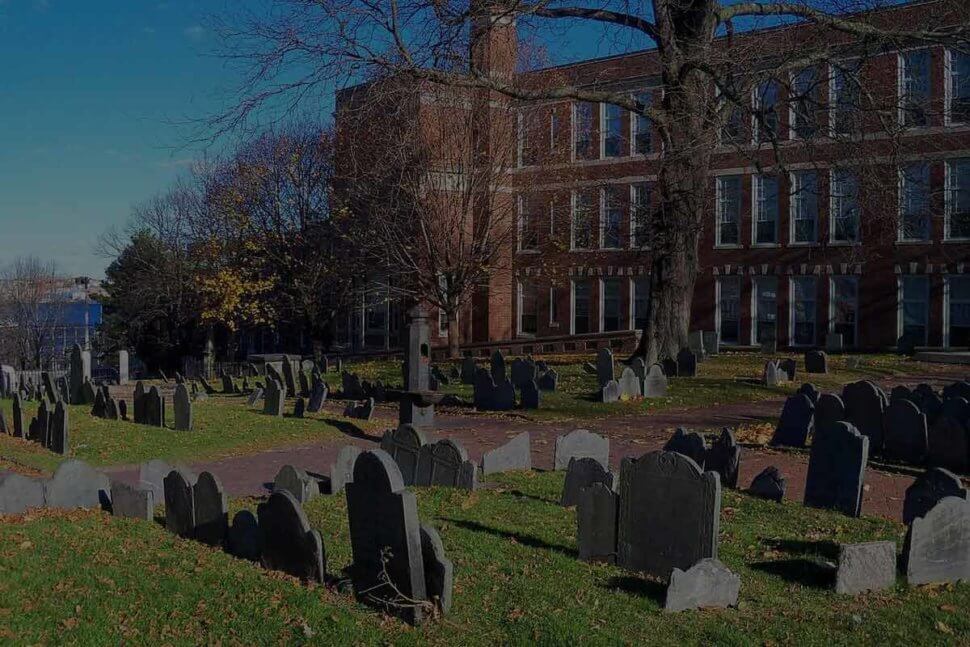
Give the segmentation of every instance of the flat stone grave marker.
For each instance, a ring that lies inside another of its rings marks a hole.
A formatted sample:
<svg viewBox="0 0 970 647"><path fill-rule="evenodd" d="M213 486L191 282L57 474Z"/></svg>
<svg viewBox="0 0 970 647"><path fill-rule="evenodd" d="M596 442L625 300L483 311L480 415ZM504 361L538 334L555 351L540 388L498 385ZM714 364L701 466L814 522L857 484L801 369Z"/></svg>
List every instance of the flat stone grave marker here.
<svg viewBox="0 0 970 647"><path fill-rule="evenodd" d="M668 452L677 452L692 459L703 471L705 463L707 451L704 438L702 435L696 432L689 432L682 428L678 428L672 436L663 447L663 451Z"/></svg>
<svg viewBox="0 0 970 647"><path fill-rule="evenodd" d="M740 589L740 577L731 571L718 560L713 558L704 558L685 571L678 568L673 569L666 593L664 610L668 612L677 612L696 609L736 607Z"/></svg>
<svg viewBox="0 0 970 647"><path fill-rule="evenodd" d="M380 448L390 455L398 467L404 483L406 486L414 485L416 481L418 462L421 449L428 441L424 433L420 430L411 425L400 425L397 429L384 433Z"/></svg>
<svg viewBox="0 0 970 647"><path fill-rule="evenodd" d="M596 459L604 468L608 470L609 462L610 446L609 439L586 430L579 429L558 437L555 444L554 457L554 470L566 470L571 459L576 458L590 457Z"/></svg>
<svg viewBox="0 0 970 647"><path fill-rule="evenodd" d="M862 496L865 472L869 451L869 439L862 435L851 423L841 422L829 426L817 428L812 445L805 488L804 502L806 506L835 509L847 515L856 517L861 514Z"/></svg>
<svg viewBox="0 0 970 647"><path fill-rule="evenodd" d="M482 471L484 475L517 470L532 470L531 451L531 438L529 432L523 432L497 448L484 453L482 460Z"/></svg>
<svg viewBox="0 0 970 647"><path fill-rule="evenodd" d="M944 497L923 516L914 519L907 533L904 551L907 579L912 586L937 582L953 582L970 580L970 501L956 497Z"/></svg>
<svg viewBox="0 0 970 647"><path fill-rule="evenodd" d="M814 408L809 398L803 394L795 394L787 399L782 411L780 419L770 444L795 447L805 447L808 437L815 427L814 420Z"/></svg>
<svg viewBox="0 0 970 647"><path fill-rule="evenodd" d="M320 534L311 528L300 504L289 491L282 490L273 493L266 502L258 505L257 509L258 523L261 533L261 562L266 569L281 571L305 581L324 583L326 574L326 554Z"/></svg>
<svg viewBox="0 0 970 647"><path fill-rule="evenodd" d="M618 495L600 481L580 491L577 509L577 542L579 559L588 562L616 563L617 524L618 514Z"/></svg>
<svg viewBox="0 0 970 647"><path fill-rule="evenodd" d="M840 546L835 589L837 593L853 595L869 591L878 591L893 587L896 579L896 544L891 541L875 541L855 544L844 544Z"/></svg>
<svg viewBox="0 0 970 647"><path fill-rule="evenodd" d="M210 546L221 546L225 541L228 530L228 512L226 496L220 480L214 475L203 470L193 488L193 502L195 517L195 539Z"/></svg>
<svg viewBox="0 0 970 647"><path fill-rule="evenodd" d="M45 499L47 507L62 509L87 508L107 508L110 498L110 483L108 477L93 468L84 461L76 459L69 459L60 464L52 477L45 485Z"/></svg>
<svg viewBox="0 0 970 647"><path fill-rule="evenodd" d="M567 468L560 504L564 507L576 506L579 502L583 491L594 484L600 483L612 490L614 486L614 475L597 460L589 457L571 459Z"/></svg>
<svg viewBox="0 0 970 647"><path fill-rule="evenodd" d="M767 467L754 478L749 488L749 493L755 496L779 502L781 502L786 492L787 486L786 480L777 467L773 466Z"/></svg>
<svg viewBox="0 0 970 647"><path fill-rule="evenodd" d="M120 481L111 481L111 498L112 512L114 516L152 521L154 517L154 492L146 483L136 487Z"/></svg>
<svg viewBox="0 0 970 647"><path fill-rule="evenodd" d="M903 513L903 522L908 525L915 519L923 516L941 500L947 497L968 498L968 494L959 477L944 468L930 468L917 478L907 489L905 495Z"/></svg>
<svg viewBox="0 0 970 647"><path fill-rule="evenodd" d="M915 403L907 399L896 399L891 402L884 415L884 427L883 454L888 458L895 459L917 464L923 462L927 454L928 434L926 418Z"/></svg>

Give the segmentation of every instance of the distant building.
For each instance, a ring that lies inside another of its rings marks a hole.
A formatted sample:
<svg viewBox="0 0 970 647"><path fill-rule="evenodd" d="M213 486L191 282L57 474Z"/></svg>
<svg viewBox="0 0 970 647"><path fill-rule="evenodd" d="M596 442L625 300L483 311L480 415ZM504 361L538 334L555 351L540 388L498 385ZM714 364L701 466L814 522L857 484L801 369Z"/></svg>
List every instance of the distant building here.
<svg viewBox="0 0 970 647"><path fill-rule="evenodd" d="M52 314L54 325L52 357L56 357L66 354L74 344L78 344L83 348L89 349L96 330L103 322L103 308L99 300L105 293L99 282L89 277L77 277L64 280L63 285L52 299L49 307L55 310Z"/></svg>

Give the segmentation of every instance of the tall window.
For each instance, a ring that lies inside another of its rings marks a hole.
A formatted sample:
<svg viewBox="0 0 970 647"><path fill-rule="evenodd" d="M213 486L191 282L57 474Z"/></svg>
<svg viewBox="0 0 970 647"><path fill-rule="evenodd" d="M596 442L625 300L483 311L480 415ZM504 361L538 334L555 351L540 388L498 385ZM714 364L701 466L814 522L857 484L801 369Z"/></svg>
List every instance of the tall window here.
<svg viewBox="0 0 970 647"><path fill-rule="evenodd" d="M718 279L718 314L720 342L727 344L739 344L740 330L740 288L741 276L725 276Z"/></svg>
<svg viewBox="0 0 970 647"><path fill-rule="evenodd" d="M535 335L537 331L538 309L538 293L535 284L530 281L521 281L519 284L519 300L518 304L519 320L519 333L527 335Z"/></svg>
<svg viewBox="0 0 970 647"><path fill-rule="evenodd" d="M754 243L759 244L772 244L778 242L779 195L777 176L765 175L758 175L753 177L755 194Z"/></svg>
<svg viewBox="0 0 970 647"><path fill-rule="evenodd" d="M947 278L948 292L949 335L948 342L949 346L965 347L970 346L970 276L951 276Z"/></svg>
<svg viewBox="0 0 970 647"><path fill-rule="evenodd" d="M603 104L604 116L603 148L605 157L617 157L625 155L627 152L623 135L623 122L625 111L621 108L612 104Z"/></svg>
<svg viewBox="0 0 970 647"><path fill-rule="evenodd" d="M842 335L844 345L851 347L857 345L858 309L858 277L852 276L838 276L831 279L830 291L831 305L831 331Z"/></svg>
<svg viewBox="0 0 970 647"><path fill-rule="evenodd" d="M929 165L923 161L902 166L900 178L901 182L900 227L900 239L912 241L927 241L930 237Z"/></svg>
<svg viewBox="0 0 970 647"><path fill-rule="evenodd" d="M720 132L720 143L723 145L729 145L739 142L742 136L743 130L743 114L741 109L737 105L733 105L728 106Z"/></svg>
<svg viewBox="0 0 970 647"><path fill-rule="evenodd" d="M633 312L632 320L634 330L644 330L647 326L648 309L650 301L650 280L648 276L640 276L632 279L633 287Z"/></svg>
<svg viewBox="0 0 970 647"><path fill-rule="evenodd" d="M558 327L558 321L559 291L554 287L549 287L549 321L550 327Z"/></svg>
<svg viewBox="0 0 970 647"><path fill-rule="evenodd" d="M832 130L833 134L853 134L858 132L860 128L860 91L859 80L860 66L858 61L851 61L833 65L830 83Z"/></svg>
<svg viewBox="0 0 970 647"><path fill-rule="evenodd" d="M591 281L588 279L577 279L572 281L572 293L573 313L572 330L571 334L584 334L589 333L591 329L590 322L591 288Z"/></svg>
<svg viewBox="0 0 970 647"><path fill-rule="evenodd" d="M755 111L753 129L754 127L754 141L759 142L770 141L777 136L779 123L778 106L780 95L780 84L775 80L769 80L760 84L755 90L754 99Z"/></svg>
<svg viewBox="0 0 970 647"><path fill-rule="evenodd" d="M633 120L633 132L634 154L643 155L653 152L652 145L652 123L650 119L642 115L636 114ZM637 100L645 105L649 107L652 103L652 96L650 92L642 92L637 95Z"/></svg>
<svg viewBox="0 0 970 647"><path fill-rule="evenodd" d="M948 111L950 123L959 123L970 122L970 54L965 52L949 51L949 70L950 78L949 93L950 103Z"/></svg>
<svg viewBox="0 0 970 647"><path fill-rule="evenodd" d="M538 249L539 237L539 222L542 211L542 202L537 196L531 195L524 195L519 197L519 250L533 250Z"/></svg>
<svg viewBox="0 0 970 647"><path fill-rule="evenodd" d="M768 341L777 340L777 277L769 276L761 276L754 279L753 284L754 294L753 301L755 311L754 315L755 325L755 339L758 344Z"/></svg>
<svg viewBox="0 0 970 647"><path fill-rule="evenodd" d="M902 276L901 281L901 335L910 335L916 340L917 344L923 345L927 344L929 309L929 278L925 276Z"/></svg>
<svg viewBox="0 0 970 647"><path fill-rule="evenodd" d="M559 149L559 143L561 140L561 128L560 117L554 108L550 111L549 134L549 149L552 153Z"/></svg>
<svg viewBox="0 0 970 647"><path fill-rule="evenodd" d="M818 86L817 71L813 68L806 68L795 74L792 81L791 116L791 138L809 139L816 135L818 128L817 112L818 108Z"/></svg>
<svg viewBox="0 0 970 647"><path fill-rule="evenodd" d="M947 238L953 239L960 238L970 238L970 158L964 158L947 162L947 187L946 196Z"/></svg>
<svg viewBox="0 0 970 647"><path fill-rule="evenodd" d="M650 221L651 187L648 183L638 183L631 186L631 246L639 250L650 245Z"/></svg>
<svg viewBox="0 0 970 647"><path fill-rule="evenodd" d="M717 232L716 240L718 245L735 245L739 243L739 228L741 213L741 176L722 176L717 178Z"/></svg>
<svg viewBox="0 0 970 647"><path fill-rule="evenodd" d="M816 243L818 238L818 173L812 169L803 171L796 171L791 174L791 216L792 224L791 239L793 243Z"/></svg>
<svg viewBox="0 0 970 647"><path fill-rule="evenodd" d="M609 249L619 248L621 244L620 231L624 213L621 189L615 186L609 186L603 189L604 201L604 213L602 233L602 247Z"/></svg>
<svg viewBox="0 0 970 647"><path fill-rule="evenodd" d="M817 294L815 277L792 277L791 282L791 320L792 324L791 337L792 344L806 346L816 344L816 304Z"/></svg>
<svg viewBox="0 0 970 647"><path fill-rule="evenodd" d="M598 225L599 199L599 191L594 189L575 191L573 199L572 230L572 249L592 249L594 244L594 234Z"/></svg>
<svg viewBox="0 0 970 647"><path fill-rule="evenodd" d="M538 154L538 141L541 136L537 124L537 116L533 110L526 112L520 112L518 116L518 140L519 166L530 166L537 164Z"/></svg>
<svg viewBox="0 0 970 647"><path fill-rule="evenodd" d="M595 104L587 102L574 103L574 145L575 159L580 160L596 159L596 152L593 145L593 129Z"/></svg>
<svg viewBox="0 0 970 647"><path fill-rule="evenodd" d="M914 50L903 53L900 57L900 113L902 126L913 127L927 126L929 122L928 117L930 98L930 67L931 59L929 50Z"/></svg>
<svg viewBox="0 0 970 647"><path fill-rule="evenodd" d="M857 242L859 238L859 189L857 176L854 172L843 169L832 170L831 212L832 216L832 240L843 242Z"/></svg>
<svg viewBox="0 0 970 647"><path fill-rule="evenodd" d="M601 280L601 305L602 309L601 320L601 332L608 332L620 330L621 326L621 280L617 278L610 278Z"/></svg>

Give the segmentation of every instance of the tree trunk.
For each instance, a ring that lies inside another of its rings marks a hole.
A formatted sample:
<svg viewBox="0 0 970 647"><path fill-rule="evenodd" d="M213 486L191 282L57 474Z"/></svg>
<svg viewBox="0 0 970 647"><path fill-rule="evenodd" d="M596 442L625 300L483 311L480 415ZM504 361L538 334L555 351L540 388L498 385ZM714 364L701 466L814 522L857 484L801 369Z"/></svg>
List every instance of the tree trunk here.
<svg viewBox="0 0 970 647"><path fill-rule="evenodd" d="M460 343L459 320L458 311L456 307L454 310L447 312L448 346L448 356L452 359L458 359L460 356Z"/></svg>

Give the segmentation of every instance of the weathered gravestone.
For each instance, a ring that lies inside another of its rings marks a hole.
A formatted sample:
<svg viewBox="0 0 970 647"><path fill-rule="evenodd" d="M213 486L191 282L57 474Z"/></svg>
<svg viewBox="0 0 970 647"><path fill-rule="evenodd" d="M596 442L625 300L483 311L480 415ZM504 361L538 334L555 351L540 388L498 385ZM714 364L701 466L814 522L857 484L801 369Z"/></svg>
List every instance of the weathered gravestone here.
<svg viewBox="0 0 970 647"><path fill-rule="evenodd" d="M668 380L660 364L653 364L647 370L643 380L643 398L650 398L667 397Z"/></svg>
<svg viewBox="0 0 970 647"><path fill-rule="evenodd" d="M250 510L240 510L234 517L227 534L226 551L235 557L255 562L259 562L262 552L262 539L257 519Z"/></svg>
<svg viewBox="0 0 970 647"><path fill-rule="evenodd" d="M543 372L539 377L537 383L539 390L544 391L557 391L559 375L555 370L550 369Z"/></svg>
<svg viewBox="0 0 970 647"><path fill-rule="evenodd" d="M907 578L910 585L917 585L938 582L970 581L970 500L954 497L947 497L942 499L922 517L915 518L910 526L906 536L903 554L906 565Z"/></svg>
<svg viewBox="0 0 970 647"><path fill-rule="evenodd" d="M530 359L515 358L511 363L510 370L510 379L514 387L521 389L526 383L538 380L538 369L534 361Z"/></svg>
<svg viewBox="0 0 970 647"><path fill-rule="evenodd" d="M610 443L608 438L599 435L585 430L579 429L558 437L555 442L554 459L554 470L566 470L571 459L588 457L596 459L607 470L609 465Z"/></svg>
<svg viewBox="0 0 970 647"><path fill-rule="evenodd" d="M638 459L624 459L621 464L619 488L618 554L617 565L666 579L674 568L687 569L703 558L716 558L720 511L720 483L717 473L703 471L692 459L675 452L649 452Z"/></svg>
<svg viewBox="0 0 970 647"><path fill-rule="evenodd" d="M794 381L796 377L796 363L794 359L790 358L786 358L778 361L778 366L783 378L789 381Z"/></svg>
<svg viewBox="0 0 970 647"><path fill-rule="evenodd" d="M107 477L83 461L76 459L70 459L60 464L54 473L53 477L45 483L45 499L47 507L63 509L84 508L108 508L110 500L110 483Z"/></svg>
<svg viewBox="0 0 970 647"><path fill-rule="evenodd" d="M749 488L749 493L755 496L779 502L783 499L786 492L787 486L786 480L777 467L773 466L767 467L754 478Z"/></svg>
<svg viewBox="0 0 970 647"><path fill-rule="evenodd" d="M740 577L731 571L718 560L713 558L706 558L699 561L687 570L676 568L672 571L665 598L664 610L668 612L678 612L696 609L736 607L740 588Z"/></svg>
<svg viewBox="0 0 970 647"><path fill-rule="evenodd" d="M50 373L46 372L41 372L41 378L45 396L50 402L56 402L60 399L58 391L56 390Z"/></svg>
<svg viewBox="0 0 970 647"><path fill-rule="evenodd" d="M943 405L940 414L943 416L948 416L965 426L970 420L970 403L966 398L959 396L953 396L944 399Z"/></svg>
<svg viewBox="0 0 970 647"><path fill-rule="evenodd" d="M214 395L216 392L215 388L209 383L205 377L200 376L199 380L202 385L204 390L207 395Z"/></svg>
<svg viewBox="0 0 970 647"><path fill-rule="evenodd" d="M305 503L315 497L320 491L319 484L316 479L310 476L303 470L290 465L284 465L277 474L274 480L273 491L289 491L300 504Z"/></svg>
<svg viewBox="0 0 970 647"><path fill-rule="evenodd" d="M321 411L328 394L328 388L325 382L321 381L316 382L312 388L307 410L311 413L316 413Z"/></svg>
<svg viewBox="0 0 970 647"><path fill-rule="evenodd" d="M475 383L478 368L473 358L469 357L466 357L462 360L460 377L462 384L471 385Z"/></svg>
<svg viewBox="0 0 970 647"><path fill-rule="evenodd" d="M423 445L419 453L415 484L419 486L439 486L456 487L471 490L478 488L476 464L468 459L467 453L457 440L443 439L436 442Z"/></svg>
<svg viewBox="0 0 970 647"><path fill-rule="evenodd" d="M610 380L600 391L600 401L606 403L610 403L619 402L621 395L621 389L619 383L614 380Z"/></svg>
<svg viewBox="0 0 970 647"><path fill-rule="evenodd" d="M934 424L942 412L942 400L929 385L919 384L913 392L914 399L927 418L928 427Z"/></svg>
<svg viewBox="0 0 970 647"><path fill-rule="evenodd" d="M95 400L90 415L93 417L102 418L106 418L106 410L105 395L103 390L99 389L96 393Z"/></svg>
<svg viewBox="0 0 970 647"><path fill-rule="evenodd" d="M220 481L216 476L204 470L192 488L195 520L194 539L211 546L221 546L225 541L228 530L228 513L226 496Z"/></svg>
<svg viewBox="0 0 970 647"><path fill-rule="evenodd" d="M678 365L676 360L672 358L666 358L661 361L661 366L666 377L670 378L678 376Z"/></svg>
<svg viewBox="0 0 970 647"><path fill-rule="evenodd" d="M941 500L947 497L968 498L968 493L961 481L956 475L942 468L929 468L906 489L903 511L903 522L908 525L915 519L923 516Z"/></svg>
<svg viewBox="0 0 970 647"><path fill-rule="evenodd" d="M506 363L504 357L500 351L497 350L492 353L490 364L490 374L493 380L497 385L507 379L506 368Z"/></svg>
<svg viewBox="0 0 970 647"><path fill-rule="evenodd" d="M506 380L496 384L489 372L483 369L479 369L474 382L474 403L476 408L480 410L509 410L515 407L515 390L510 381Z"/></svg>
<svg viewBox="0 0 970 647"><path fill-rule="evenodd" d="M133 419L136 424L145 424L145 393L146 393L143 382L139 380L136 383L133 395Z"/></svg>
<svg viewBox="0 0 970 647"><path fill-rule="evenodd" d="M154 517L154 494L151 488L144 484L133 486L120 481L112 481L110 485L112 514L119 517L132 518L148 521L152 521Z"/></svg>
<svg viewBox="0 0 970 647"><path fill-rule="evenodd" d="M719 334L715 331L703 331L702 336L703 346L704 350L707 355L719 355Z"/></svg>
<svg viewBox="0 0 970 647"><path fill-rule="evenodd" d="M271 377L267 377L264 398L264 404L263 413L272 416L282 416L286 395L285 387L279 382Z"/></svg>
<svg viewBox="0 0 970 647"><path fill-rule="evenodd" d="M319 533L311 528L300 503L286 489L272 494L266 502L258 505L257 509L258 523L261 533L261 563L267 569L280 571L305 581L324 583L326 574L326 555L322 539Z"/></svg>
<svg viewBox="0 0 970 647"><path fill-rule="evenodd" d="M118 399L117 404L118 420L127 421L129 420L128 409L128 405L127 401L123 399Z"/></svg>
<svg viewBox="0 0 970 647"><path fill-rule="evenodd" d="M809 436L815 427L814 420L815 409L808 397L803 394L796 394L787 399L782 411L778 425L772 438L770 444L795 447L805 447Z"/></svg>
<svg viewBox="0 0 970 647"><path fill-rule="evenodd" d="M396 429L385 432L381 442L381 449L387 453L395 461L403 480L405 486L414 485L416 481L418 462L422 447L428 442L422 431L410 425L401 425Z"/></svg>
<svg viewBox="0 0 970 647"><path fill-rule="evenodd" d="M223 394L229 395L234 394L235 390L234 384L231 376L225 373L223 373L221 378L222 382L222 390Z"/></svg>
<svg viewBox="0 0 970 647"><path fill-rule="evenodd" d="M28 439L47 447L49 443L49 431L51 420L50 406L46 399L42 398L36 415L31 422L28 432Z"/></svg>
<svg viewBox="0 0 970 647"><path fill-rule="evenodd" d="M69 450L69 428L68 411L63 400L58 400L54 407L54 411L50 418L48 433L48 447L52 452L63 455L67 454Z"/></svg>
<svg viewBox="0 0 970 647"><path fill-rule="evenodd" d="M297 394L297 384L295 378L295 373L292 360L288 357L284 355L282 362L282 373L287 392L291 394Z"/></svg>
<svg viewBox="0 0 970 647"><path fill-rule="evenodd" d="M356 460L362 451L359 447L352 445L346 445L339 451L334 463L330 466L330 494L335 494L344 490L346 484L352 482L353 478L353 467Z"/></svg>
<svg viewBox="0 0 970 647"><path fill-rule="evenodd" d="M247 400L247 406L255 406L258 402L264 398L264 392L263 387L257 386L250 394Z"/></svg>
<svg viewBox="0 0 970 647"><path fill-rule="evenodd" d="M187 389L184 384L177 384L175 388L173 397L174 419L174 429L182 431L191 431L193 428L193 406Z"/></svg>
<svg viewBox="0 0 970 647"><path fill-rule="evenodd" d="M970 400L970 383L963 381L957 381L944 387L942 393L944 401L953 398L963 398L966 400Z"/></svg>
<svg viewBox="0 0 970 647"><path fill-rule="evenodd" d="M740 457L741 451L731 430L727 428L722 428L721 432L713 441L705 456L704 469L718 472L723 487L736 488L737 484L740 465Z"/></svg>
<svg viewBox="0 0 970 647"><path fill-rule="evenodd" d="M872 453L881 453L883 442L883 414L886 404L883 393L873 383L866 381L860 381L844 385L842 393L842 399L846 409L846 420L854 426L865 436L869 439L869 446Z"/></svg>
<svg viewBox="0 0 970 647"><path fill-rule="evenodd" d="M579 503L582 492L596 483L600 483L609 488L614 490L614 474L605 468L598 460L588 457L571 459L567 468L560 504L565 507L574 506Z"/></svg>
<svg viewBox="0 0 970 647"><path fill-rule="evenodd" d="M690 331L688 337L688 349L694 352L698 361L703 361L706 359L705 354L706 353L703 341L703 331Z"/></svg>
<svg viewBox="0 0 970 647"><path fill-rule="evenodd" d="M171 471L164 479L164 494L166 521L166 527L170 532L185 538L192 538L195 530L195 515L193 489L193 476L177 468Z"/></svg>
<svg viewBox="0 0 970 647"><path fill-rule="evenodd" d="M625 401L641 397L641 380L633 370L629 367L625 367L622 372L618 383L620 391L620 400Z"/></svg>
<svg viewBox="0 0 970 647"><path fill-rule="evenodd" d="M145 418L144 424L157 427L164 427L166 420L166 413L165 400L160 393L156 386L152 386L144 397L144 402L143 406Z"/></svg>
<svg viewBox="0 0 970 647"><path fill-rule="evenodd" d="M12 412L12 429L14 437L19 438L25 438L25 414L22 403L21 397L19 393L13 393Z"/></svg>
<svg viewBox="0 0 970 647"><path fill-rule="evenodd" d="M374 410L374 398L368 398L360 402L352 401L345 408L343 414L345 417L369 421L372 417Z"/></svg>
<svg viewBox="0 0 970 647"><path fill-rule="evenodd" d="M891 541L875 541L855 544L844 544L840 546L835 588L836 593L854 595L868 591L878 591L893 587L896 579L896 543Z"/></svg>
<svg viewBox="0 0 970 647"><path fill-rule="evenodd" d="M596 363L596 371L598 387L602 389L610 382L615 380L614 358L611 350L607 348L602 348L597 352Z"/></svg>
<svg viewBox="0 0 970 647"><path fill-rule="evenodd" d="M828 425L846 420L846 415L845 406L840 396L835 394L826 393L820 395L815 406L814 415L814 425L817 427Z"/></svg>
<svg viewBox="0 0 970 647"><path fill-rule="evenodd" d="M577 508L577 542L579 559L589 562L598 562L615 563L616 559L618 504L618 496L611 488L601 483L594 483L580 492Z"/></svg>
<svg viewBox="0 0 970 647"><path fill-rule="evenodd" d="M426 593L428 600L436 605L442 614L449 614L453 593L453 564L445 555L443 544L437 531L428 525L420 524L421 546Z"/></svg>
<svg viewBox="0 0 970 647"><path fill-rule="evenodd" d="M765 364L763 371L762 380L765 386L772 387L777 386L781 381L780 370L776 361L772 360L768 360Z"/></svg>
<svg viewBox="0 0 970 647"><path fill-rule="evenodd" d="M677 376L682 377L695 377L696 375L698 357L691 349L685 348L679 351L676 359L677 371Z"/></svg>
<svg viewBox="0 0 970 647"><path fill-rule="evenodd" d="M530 380L523 383L521 387L521 405L523 409L539 409L541 402L541 393L535 381Z"/></svg>
<svg viewBox="0 0 970 647"><path fill-rule="evenodd" d="M301 370L297 374L299 384L300 392L301 397L308 397L310 393L310 385L306 373Z"/></svg>
<svg viewBox="0 0 970 647"><path fill-rule="evenodd" d="M531 470L532 466L531 457L531 441L529 432L523 432L498 448L485 452L482 459L482 471L484 475L516 470Z"/></svg>
<svg viewBox="0 0 970 647"><path fill-rule="evenodd" d="M71 404L82 405L94 403L87 398L87 394L84 390L84 384L90 380L91 376L91 356L89 351L83 351L79 344L74 344L71 350L70 359L70 369L69 369L71 392Z"/></svg>
<svg viewBox="0 0 970 647"><path fill-rule="evenodd" d="M945 415L940 415L928 430L928 442L927 463L932 466L945 468L958 473L970 472L970 440L966 427L956 419Z"/></svg>
<svg viewBox="0 0 970 647"><path fill-rule="evenodd" d="M916 404L906 399L896 399L885 409L884 422L883 454L888 458L919 464L924 460L927 452L927 440L928 436L926 418Z"/></svg>
<svg viewBox="0 0 970 647"><path fill-rule="evenodd" d="M869 439L863 435L850 423L841 422L816 429L812 446L806 480L804 502L806 506L835 509L849 516L859 516L861 512L864 479L869 450Z"/></svg>
<svg viewBox="0 0 970 647"><path fill-rule="evenodd" d="M807 396L817 408L818 400L820 396L819 390L811 383L803 383L796 392Z"/></svg>
<svg viewBox="0 0 970 647"><path fill-rule="evenodd" d="M20 514L31 508L42 508L45 504L45 481L40 478L32 478L10 471L0 470L0 514Z"/></svg>
<svg viewBox="0 0 970 647"><path fill-rule="evenodd" d="M305 414L306 407L304 397L298 397L294 404L293 418L303 418Z"/></svg>
<svg viewBox="0 0 970 647"><path fill-rule="evenodd" d="M672 436L663 447L663 451L668 452L677 452L692 459L703 471L705 464L707 450L703 436L696 432L689 432L682 428L678 428Z"/></svg>

